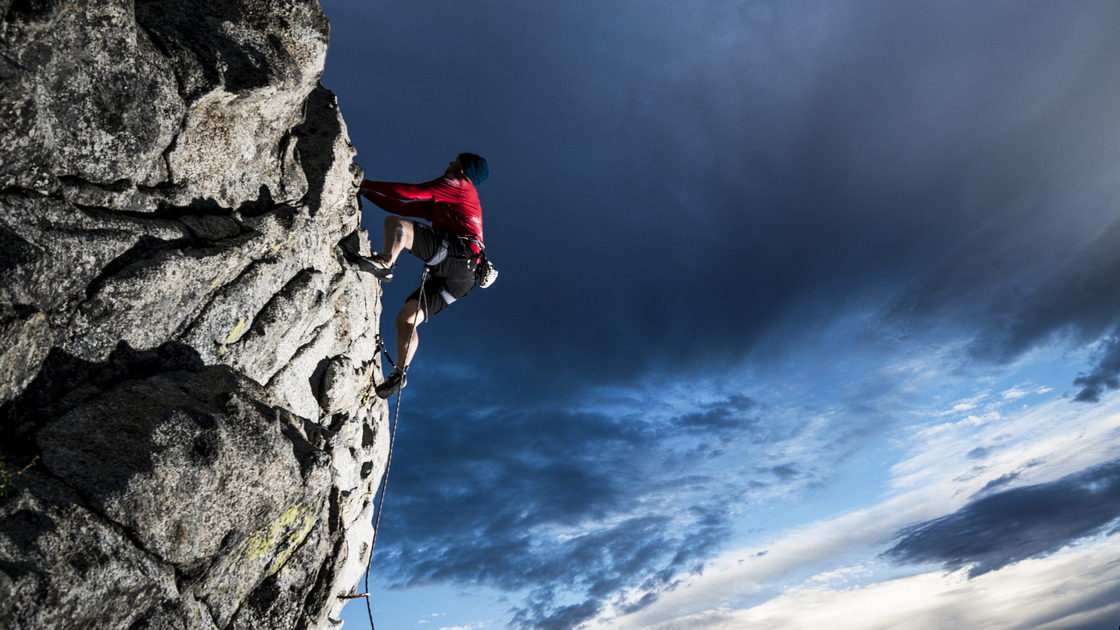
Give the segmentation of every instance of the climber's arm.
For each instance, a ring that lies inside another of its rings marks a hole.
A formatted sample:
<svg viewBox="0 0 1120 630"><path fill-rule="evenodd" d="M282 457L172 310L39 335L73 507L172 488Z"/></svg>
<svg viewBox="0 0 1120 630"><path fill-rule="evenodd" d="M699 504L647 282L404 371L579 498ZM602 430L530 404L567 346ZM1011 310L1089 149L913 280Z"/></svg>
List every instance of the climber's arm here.
<svg viewBox="0 0 1120 630"><path fill-rule="evenodd" d="M362 191L371 191L384 196L404 201L432 199L436 196L436 189L442 178L430 182L419 184L413 184L394 182L387 182L368 180L364 180L362 184Z"/></svg>
<svg viewBox="0 0 1120 630"><path fill-rule="evenodd" d="M401 216L423 219L431 222L434 203L429 192L428 198L420 197L406 197L402 199L400 194L385 194L389 192L398 192L394 187L401 186L416 188L412 185L365 180L359 191L363 196L385 211ZM403 199L417 199L414 201L407 201Z"/></svg>

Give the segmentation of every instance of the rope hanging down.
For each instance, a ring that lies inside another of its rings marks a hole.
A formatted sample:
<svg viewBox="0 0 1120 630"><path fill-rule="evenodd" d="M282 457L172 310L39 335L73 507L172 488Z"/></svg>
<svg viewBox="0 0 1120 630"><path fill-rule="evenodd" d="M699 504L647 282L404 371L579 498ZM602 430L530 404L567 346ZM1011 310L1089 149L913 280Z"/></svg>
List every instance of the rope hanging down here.
<svg viewBox="0 0 1120 630"><path fill-rule="evenodd" d="M403 385L398 391L393 420L390 433L390 442L385 471L379 491L379 500L375 512L373 536L371 542L364 583L366 592L352 597L364 597L369 618L371 630L376 630L373 619L370 602L369 579L369 573L372 563L386 489L399 417L399 413L403 389ZM400 368L402 381L406 381L408 366L407 359L418 322L417 316L423 311L424 299L424 287L429 269L425 264L422 274L417 312L413 318L413 322L408 341L406 345L404 357L397 357L401 362ZM391 365L397 368L385 348L378 337L379 345Z"/></svg>

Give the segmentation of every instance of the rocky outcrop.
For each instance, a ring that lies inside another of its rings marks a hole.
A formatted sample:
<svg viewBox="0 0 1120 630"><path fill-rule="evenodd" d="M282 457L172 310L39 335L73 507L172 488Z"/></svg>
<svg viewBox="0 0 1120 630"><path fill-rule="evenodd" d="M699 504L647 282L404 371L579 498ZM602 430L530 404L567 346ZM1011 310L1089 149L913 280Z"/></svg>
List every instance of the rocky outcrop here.
<svg viewBox="0 0 1120 630"><path fill-rule="evenodd" d="M380 376L377 349L380 286L346 262L345 250L368 250L355 193L362 176L333 95L318 84L326 54L329 26L316 0L0 0L0 415L0 453L7 467L0 497L0 630L55 628L166 630L336 627L340 610L364 571L370 553L372 498L388 453L386 407L370 390ZM15 478L7 475L33 461L39 462Z"/></svg>

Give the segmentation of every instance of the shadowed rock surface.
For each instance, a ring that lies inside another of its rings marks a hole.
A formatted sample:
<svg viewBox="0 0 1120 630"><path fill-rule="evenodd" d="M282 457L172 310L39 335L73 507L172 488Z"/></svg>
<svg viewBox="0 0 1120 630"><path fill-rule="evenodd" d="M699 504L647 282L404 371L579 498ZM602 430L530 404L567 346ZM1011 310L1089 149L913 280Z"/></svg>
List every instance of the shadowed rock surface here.
<svg viewBox="0 0 1120 630"><path fill-rule="evenodd" d="M328 45L328 23L316 1L0 0L0 452L9 473L40 457L0 498L0 630L53 628L162 629L337 628L344 596L352 594L368 560L373 496L388 453L386 405L370 393L380 374L376 345L381 287L347 263L343 248L369 252L355 196L361 174L333 95L318 84Z"/></svg>

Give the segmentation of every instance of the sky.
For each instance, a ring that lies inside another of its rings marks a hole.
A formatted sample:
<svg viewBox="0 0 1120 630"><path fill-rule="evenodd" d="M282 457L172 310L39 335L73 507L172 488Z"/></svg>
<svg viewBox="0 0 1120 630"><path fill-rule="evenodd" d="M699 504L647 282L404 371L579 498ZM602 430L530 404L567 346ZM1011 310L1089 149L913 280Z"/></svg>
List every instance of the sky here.
<svg viewBox="0 0 1120 630"><path fill-rule="evenodd" d="M480 188L487 252L501 276L424 324L404 399L370 585L379 628L470 629L972 628L1112 630L1120 621L1120 370L1120 5L1113 2L668 1L475 2L322 0L333 30L323 84L335 93L367 179L413 182L433 180L460 151L484 155L492 175ZM406 257L385 289L383 329L421 278L420 262ZM384 212L367 202L362 217L377 249ZM348 629L369 626L360 600L343 611Z"/></svg>

